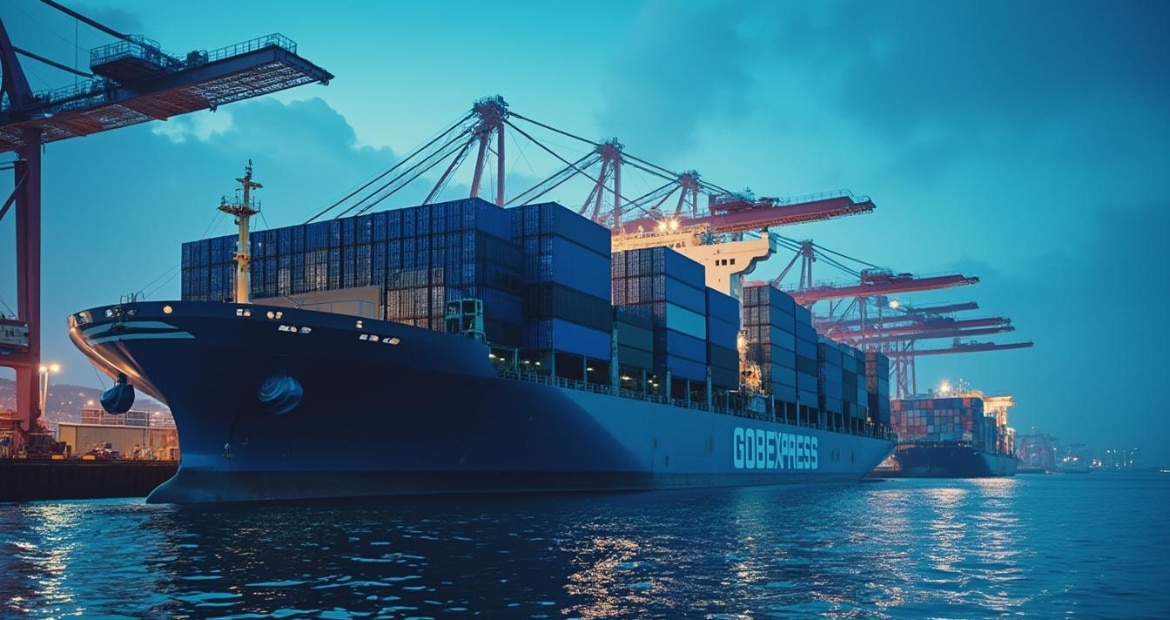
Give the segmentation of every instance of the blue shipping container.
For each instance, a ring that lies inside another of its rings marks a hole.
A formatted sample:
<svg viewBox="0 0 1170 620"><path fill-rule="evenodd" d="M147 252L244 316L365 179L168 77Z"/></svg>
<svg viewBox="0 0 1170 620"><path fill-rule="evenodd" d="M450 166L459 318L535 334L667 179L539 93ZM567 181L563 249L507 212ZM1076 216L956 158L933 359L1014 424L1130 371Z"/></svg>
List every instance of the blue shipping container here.
<svg viewBox="0 0 1170 620"><path fill-rule="evenodd" d="M741 320L741 311L739 302L735 298L720 292L708 286L705 290L706 298L706 313L709 318L732 323L738 328Z"/></svg>
<svg viewBox="0 0 1170 620"><path fill-rule="evenodd" d="M594 359L610 359L611 339L609 334L557 319L530 322L525 325L523 348L537 350L553 350L580 355Z"/></svg>
<svg viewBox="0 0 1170 620"><path fill-rule="evenodd" d="M525 283L551 282L565 285L593 296L610 300L612 285L610 255L597 253L568 239L561 237L550 237L548 243L550 249L534 254L529 253L525 247L523 279Z"/></svg>
<svg viewBox="0 0 1170 620"><path fill-rule="evenodd" d="M673 378L695 381L706 381L707 367L704 363L671 356L659 357L655 367L655 372L660 375L664 375L667 370L671 372Z"/></svg>
<svg viewBox="0 0 1170 620"><path fill-rule="evenodd" d="M704 339L695 337L675 330L665 329L663 330L655 330L655 353L658 358L669 356L686 359L706 364L706 343Z"/></svg>

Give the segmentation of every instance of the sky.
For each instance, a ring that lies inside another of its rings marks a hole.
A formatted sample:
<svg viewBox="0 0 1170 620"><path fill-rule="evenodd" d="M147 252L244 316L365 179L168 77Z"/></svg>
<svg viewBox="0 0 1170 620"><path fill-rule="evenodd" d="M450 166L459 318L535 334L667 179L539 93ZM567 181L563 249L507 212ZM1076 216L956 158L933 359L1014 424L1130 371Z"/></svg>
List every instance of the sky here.
<svg viewBox="0 0 1170 620"><path fill-rule="evenodd" d="M98 387L109 385L67 341L67 314L141 291L150 299L178 299L180 243L232 232L232 224L215 210L249 158L254 161L263 209L257 228L297 225L391 166L465 114L479 97L502 95L514 113L589 140L619 139L628 153L672 171L694 170L719 187L784 197L845 189L871 198L878 208L870 214L774 230L871 264L923 276L961 273L980 277L976 286L898 296L902 303L922 306L975 300L980 307L960 318L1010 317L1016 331L978 340L1035 343L1033 349L921 357L916 364L919 392L946 380L1016 397L1011 422L1020 434L1036 430L1094 449L1140 447L1148 464L1170 463L1170 402L1162 391L1170 374L1170 333L1163 325L1170 289L1170 196L1161 185L1170 170L1170 4L1156 0L1108 3L1092 0L790 1L602 0L588 3L464 1L287 3L274 1L177 3L69 1L66 6L122 32L145 35L169 51L212 50L277 32L297 42L299 54L334 74L335 79L160 122L49 144L43 150L43 358L63 365L55 381ZM15 46L86 71L89 50L113 39L34 0L0 2L0 16ZM509 148L507 187L544 178L559 167L519 140ZM0 222L0 312L16 308L13 217ZM22 57L32 89L71 86L74 76ZM813 271L818 281L847 282L851 276L819 261ZM774 279L791 256L775 256L751 277ZM659 183L630 171L623 180L630 195ZM423 183L386 206L416 205L431 187ZM463 166L445 197L465 196L470 166ZM554 198L575 209L585 196L566 189ZM580 148L564 137L545 133L550 148Z"/></svg>

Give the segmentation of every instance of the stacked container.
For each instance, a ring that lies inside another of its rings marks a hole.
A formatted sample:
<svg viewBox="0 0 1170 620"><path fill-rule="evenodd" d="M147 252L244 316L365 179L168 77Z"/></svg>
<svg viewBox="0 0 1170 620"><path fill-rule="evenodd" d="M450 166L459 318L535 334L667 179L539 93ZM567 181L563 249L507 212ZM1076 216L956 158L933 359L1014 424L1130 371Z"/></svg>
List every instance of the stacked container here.
<svg viewBox="0 0 1170 620"><path fill-rule="evenodd" d="M794 308L795 321L796 369L796 383L799 403L819 408L819 396L820 390L818 364L817 332L813 326L811 311L807 308L798 304Z"/></svg>
<svg viewBox="0 0 1170 620"><path fill-rule="evenodd" d="M632 370L654 372L654 327L649 306L634 306L628 307L614 306L614 326L619 364L623 367Z"/></svg>
<svg viewBox="0 0 1170 620"><path fill-rule="evenodd" d="M655 367L656 374L664 376L669 372L674 378L705 383L707 376L707 343L705 272L702 265L669 248L658 247L630 250L614 254L614 263L625 263L625 274L614 274L612 281L612 295L614 306L633 307L649 314L653 326Z"/></svg>
<svg viewBox="0 0 1170 620"><path fill-rule="evenodd" d="M985 423L982 398L949 397L945 398L910 399L892 401L892 419L893 427L901 442L969 442L982 450L993 451L998 437L994 423Z"/></svg>
<svg viewBox="0 0 1170 620"><path fill-rule="evenodd" d="M595 360L611 360L613 318L610 297L610 275L611 269L610 232L606 229L554 202L510 208L512 234L523 250L524 319L525 326L520 348L539 357L553 350Z"/></svg>
<svg viewBox="0 0 1170 620"><path fill-rule="evenodd" d="M874 350L865 352L865 369L867 398L869 409L869 420L872 423L889 427L890 423L889 359L886 355Z"/></svg>
<svg viewBox="0 0 1170 620"><path fill-rule="evenodd" d="M842 354L842 386L843 412L853 425L858 426L865 422L868 417L868 399L866 390L865 359L865 352L843 343L836 343Z"/></svg>
<svg viewBox="0 0 1170 620"><path fill-rule="evenodd" d="M738 389L740 383L739 366L738 338L740 329L740 301L707 286L706 290L707 322L707 357L710 370L711 382L714 387L732 390Z"/></svg>
<svg viewBox="0 0 1170 620"><path fill-rule="evenodd" d="M745 286L743 307L744 327L747 344L746 360L758 364L762 375L762 383L775 399L789 403L800 403L797 377L796 310L798 306L790 295L770 285ZM812 406L816 403L815 395L801 404Z"/></svg>
<svg viewBox="0 0 1170 620"><path fill-rule="evenodd" d="M841 350L836 342L822 336L818 336L817 351L818 383L819 387L818 396L819 408L823 411L836 414L844 414L844 389L842 380L843 372L843 356Z"/></svg>
<svg viewBox="0 0 1170 620"><path fill-rule="evenodd" d="M512 221L509 212L476 198L350 217L251 233L251 291L254 298L276 297L375 285L386 291L383 312L384 318L444 331L444 301L462 298L483 299L487 338L504 346L519 346L522 319L521 284L521 247L512 238ZM182 296L184 300L229 300L233 297L235 234L183 244Z"/></svg>

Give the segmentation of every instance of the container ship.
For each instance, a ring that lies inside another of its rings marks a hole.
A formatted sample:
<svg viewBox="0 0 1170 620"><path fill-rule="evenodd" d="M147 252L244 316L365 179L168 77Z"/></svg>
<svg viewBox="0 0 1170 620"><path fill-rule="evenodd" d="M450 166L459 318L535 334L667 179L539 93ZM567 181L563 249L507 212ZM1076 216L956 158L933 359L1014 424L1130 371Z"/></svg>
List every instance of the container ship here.
<svg viewBox="0 0 1170 620"><path fill-rule="evenodd" d="M891 421L899 440L895 451L874 475L885 477L947 478L969 478L1015 476L1019 462L1014 453L1014 430L1007 425L1007 411L1014 403L1012 396L988 396L978 391L962 388L952 389L946 385L932 394L891 401Z"/></svg>
<svg viewBox="0 0 1170 620"><path fill-rule="evenodd" d="M68 318L71 339L99 370L118 379L102 405L127 409L137 389L169 405L183 450L176 475L149 494L150 503L189 503L454 493L617 491L859 480L894 450L888 408L870 404L888 402L888 359L816 337L809 311L774 287L743 287L738 298L705 285L705 266L667 247L612 251L610 230L553 202L504 209L476 197L249 233L251 165L241 181L244 201L220 206L240 224L238 234L182 244L182 298L175 301L128 300L75 313Z"/></svg>
<svg viewBox="0 0 1170 620"><path fill-rule="evenodd" d="M1016 454L1019 460L1018 473L1054 473L1057 469L1057 453L1060 448L1059 439L1054 436L1038 432L1033 429L1031 434L1016 435L1015 441L1016 447Z"/></svg>

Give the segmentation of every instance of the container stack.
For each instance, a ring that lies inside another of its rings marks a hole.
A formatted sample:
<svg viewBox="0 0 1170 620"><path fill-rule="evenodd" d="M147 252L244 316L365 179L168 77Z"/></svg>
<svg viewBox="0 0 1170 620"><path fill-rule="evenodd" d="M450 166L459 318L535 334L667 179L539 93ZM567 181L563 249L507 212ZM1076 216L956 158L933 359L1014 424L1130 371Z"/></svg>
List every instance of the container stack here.
<svg viewBox="0 0 1170 620"><path fill-rule="evenodd" d="M990 450L994 448L997 438L994 424L985 424L983 401L979 398L950 397L952 398L909 399L892 401L891 422L900 442L942 442L957 441L972 442L981 449Z"/></svg>
<svg viewBox="0 0 1170 620"><path fill-rule="evenodd" d="M879 424L888 427L890 423L889 359L886 355L874 350L868 350L866 354L865 362L866 390L869 409L869 422Z"/></svg>
<svg viewBox="0 0 1170 620"><path fill-rule="evenodd" d="M646 374L653 374L654 366L654 328L649 306L615 306L613 310L614 314L614 326L617 342L617 356L622 387L628 389L637 389L645 386ZM614 269L622 269L624 274L624 254L614 254Z"/></svg>
<svg viewBox="0 0 1170 620"><path fill-rule="evenodd" d="M843 358L842 351L836 342L822 336L818 336L817 348L818 380L819 389L818 396L820 410L832 414L844 414Z"/></svg>
<svg viewBox="0 0 1170 620"><path fill-rule="evenodd" d="M861 428L868 418L868 398L866 390L866 379L865 352L844 343L837 343L842 355L842 377L843 413L853 428Z"/></svg>
<svg viewBox="0 0 1170 620"><path fill-rule="evenodd" d="M612 278L612 296L614 305L640 308L643 313L648 311L654 330L655 373L662 378L669 372L673 378L705 383L707 378L707 342L705 272L702 265L669 248L658 247L632 250L616 253L613 261L625 264L625 274Z"/></svg>
<svg viewBox="0 0 1170 620"><path fill-rule="evenodd" d="M815 408L819 406L819 393L817 332L813 326L811 311L806 307L796 304L794 308L796 345L796 383L799 403Z"/></svg>
<svg viewBox="0 0 1170 620"><path fill-rule="evenodd" d="M251 233L251 291L254 298L267 298L372 286L382 287L386 294L381 308L384 318L444 331L444 301L468 297L484 300L485 330L491 341L510 346L519 346L522 319L521 282L521 248L512 238L512 224L510 212L477 198L375 213ZM229 300L233 297L235 235L183 243L182 296L184 300Z"/></svg>
<svg viewBox="0 0 1170 620"><path fill-rule="evenodd" d="M389 320L428 329L440 329L444 322L446 291L444 283L445 270L442 266L421 268L394 270L387 275L385 281L385 309L384 316Z"/></svg>
<svg viewBox="0 0 1170 620"><path fill-rule="evenodd" d="M522 282L524 287L523 308L525 325L520 347L532 357L541 358L554 350L592 360L607 361L611 359L613 321L610 278L611 267L610 234L607 229L555 203L543 203L510 209L513 238L520 244L523 254Z"/></svg>
<svg viewBox="0 0 1170 620"><path fill-rule="evenodd" d="M740 303L734 298L707 286L706 291L707 321L707 357L710 368L711 382L714 387L732 390L738 389L740 383L739 368L739 354L737 346L741 320Z"/></svg>
<svg viewBox="0 0 1170 620"><path fill-rule="evenodd" d="M798 403L796 332L796 304L791 296L769 285L745 286L743 309L747 346L746 359L759 365L763 387L776 399L788 403ZM816 399L811 399L807 404L811 405Z"/></svg>

